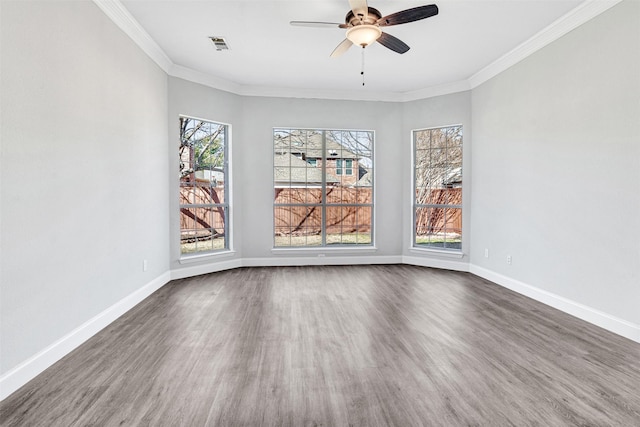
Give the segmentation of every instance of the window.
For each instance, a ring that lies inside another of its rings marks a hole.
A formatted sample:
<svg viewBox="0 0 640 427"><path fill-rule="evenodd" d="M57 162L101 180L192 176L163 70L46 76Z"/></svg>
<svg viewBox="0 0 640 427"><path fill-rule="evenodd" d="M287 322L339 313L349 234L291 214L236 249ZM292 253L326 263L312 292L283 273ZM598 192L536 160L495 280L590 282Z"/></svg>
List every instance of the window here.
<svg viewBox="0 0 640 427"><path fill-rule="evenodd" d="M462 125L413 131L414 163L414 224L413 247L461 251L462 221Z"/></svg>
<svg viewBox="0 0 640 427"><path fill-rule="evenodd" d="M374 135L372 131L285 129L274 129L274 247L311 247L372 245L373 195L373 149Z"/></svg>
<svg viewBox="0 0 640 427"><path fill-rule="evenodd" d="M342 175L343 173L343 166L344 168L344 175L351 175L353 174L352 163L353 165L353 160L349 159L339 159L337 160L336 161L336 174L338 175ZM343 165L344 162L344 167Z"/></svg>
<svg viewBox="0 0 640 427"><path fill-rule="evenodd" d="M229 130L227 125L186 117L180 117L180 143L179 147L180 169L180 236L181 254L205 253L229 249L229 245L228 160L228 144Z"/></svg>

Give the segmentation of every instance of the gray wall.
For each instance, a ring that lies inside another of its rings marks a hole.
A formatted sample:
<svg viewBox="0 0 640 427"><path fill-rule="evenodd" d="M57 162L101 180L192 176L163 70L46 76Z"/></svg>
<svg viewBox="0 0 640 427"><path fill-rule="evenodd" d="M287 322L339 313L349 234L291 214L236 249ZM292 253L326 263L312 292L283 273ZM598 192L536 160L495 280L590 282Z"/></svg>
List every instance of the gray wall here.
<svg viewBox="0 0 640 427"><path fill-rule="evenodd" d="M625 1L583 25L472 91L473 133L472 172L471 263L636 324L640 323L640 43L640 1ZM508 253L514 258L512 266L505 263ZM484 247L489 249L490 257L484 258Z"/></svg>
<svg viewBox="0 0 640 427"><path fill-rule="evenodd" d="M167 76L91 2L3 2L1 6L1 205L0 245L2 266L0 276L1 295L0 340L1 344L0 373L4 373L35 354L168 270L169 256L167 106ZM143 259L148 259L148 271L142 272Z"/></svg>

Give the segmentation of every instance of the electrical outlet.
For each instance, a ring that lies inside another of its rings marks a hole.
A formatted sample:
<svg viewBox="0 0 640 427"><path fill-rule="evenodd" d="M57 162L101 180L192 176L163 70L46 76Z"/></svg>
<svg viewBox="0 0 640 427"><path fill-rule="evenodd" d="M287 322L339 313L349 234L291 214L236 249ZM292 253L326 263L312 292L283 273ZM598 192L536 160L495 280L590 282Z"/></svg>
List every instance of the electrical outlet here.
<svg viewBox="0 0 640 427"><path fill-rule="evenodd" d="M489 258L489 250L490 249L486 248L484 250L484 256L485 258Z"/></svg>
<svg viewBox="0 0 640 427"><path fill-rule="evenodd" d="M144 259L146 260L143 260L143 272L146 272L148 268L148 260Z"/></svg>
<svg viewBox="0 0 640 427"><path fill-rule="evenodd" d="M507 255L507 264L511 265L512 263L512 257L511 255Z"/></svg>

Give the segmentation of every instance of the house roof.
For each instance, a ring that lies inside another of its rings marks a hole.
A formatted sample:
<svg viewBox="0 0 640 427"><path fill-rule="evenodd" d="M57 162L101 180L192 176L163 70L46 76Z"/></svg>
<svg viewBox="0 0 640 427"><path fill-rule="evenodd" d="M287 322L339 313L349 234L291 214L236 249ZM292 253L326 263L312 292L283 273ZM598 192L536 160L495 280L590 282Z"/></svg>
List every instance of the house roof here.
<svg viewBox="0 0 640 427"><path fill-rule="evenodd" d="M373 183L373 177L371 171L367 170L365 174L356 182L355 186L358 187L371 187Z"/></svg>
<svg viewBox="0 0 640 427"><path fill-rule="evenodd" d="M276 137L274 144L276 151L296 153L302 154L308 158L323 158L322 145L322 134L315 132L308 132L304 135L299 133L293 132L290 138L280 138ZM350 151L343 146L327 136L326 141L326 150L325 154L327 159L359 159L358 155Z"/></svg>
<svg viewBox="0 0 640 427"><path fill-rule="evenodd" d="M462 169L461 167L457 167L452 169L443 180L443 185L448 186L449 186L462 183Z"/></svg>
<svg viewBox="0 0 640 427"><path fill-rule="evenodd" d="M305 161L289 153L278 153L276 152L274 156L274 181L279 182L304 183L322 183L322 169L311 165ZM326 173L326 183L337 183L341 181L332 174Z"/></svg>

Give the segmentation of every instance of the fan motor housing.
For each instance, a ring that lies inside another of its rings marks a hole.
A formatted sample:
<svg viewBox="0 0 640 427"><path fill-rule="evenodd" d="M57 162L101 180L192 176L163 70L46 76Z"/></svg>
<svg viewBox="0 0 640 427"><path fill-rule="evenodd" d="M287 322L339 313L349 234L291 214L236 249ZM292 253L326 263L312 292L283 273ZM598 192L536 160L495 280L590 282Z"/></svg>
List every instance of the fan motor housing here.
<svg viewBox="0 0 640 427"><path fill-rule="evenodd" d="M345 24L355 26L363 24L374 25L382 16L380 12L376 9L372 7L368 7L368 15L365 17L356 16L351 9L348 13L345 18Z"/></svg>

